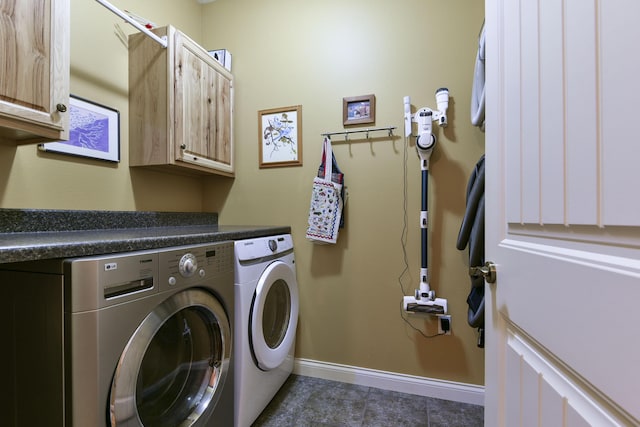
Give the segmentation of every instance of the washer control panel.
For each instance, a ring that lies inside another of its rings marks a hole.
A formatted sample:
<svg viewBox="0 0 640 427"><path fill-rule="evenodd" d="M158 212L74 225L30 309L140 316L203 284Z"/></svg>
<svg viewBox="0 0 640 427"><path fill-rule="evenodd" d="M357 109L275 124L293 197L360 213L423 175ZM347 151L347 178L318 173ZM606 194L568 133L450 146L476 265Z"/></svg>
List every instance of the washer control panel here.
<svg viewBox="0 0 640 427"><path fill-rule="evenodd" d="M173 248L159 253L159 276L160 290L185 286L192 286L202 279L214 277L224 273L233 272L234 266L234 247L233 242L222 242L217 243L188 246L182 248Z"/></svg>
<svg viewBox="0 0 640 427"><path fill-rule="evenodd" d="M69 293L69 309L73 312L93 310L133 300L168 290L200 285L205 281L228 281L233 290L234 264L234 241L219 242L130 252L118 254L99 255L90 257L71 258L64 260L64 275L68 274L71 279L65 292ZM87 285L97 280L96 286Z"/></svg>
<svg viewBox="0 0 640 427"><path fill-rule="evenodd" d="M191 253L187 253L182 256L180 260L178 265L179 269L179 273L184 277L191 277L196 271L198 267L197 257Z"/></svg>

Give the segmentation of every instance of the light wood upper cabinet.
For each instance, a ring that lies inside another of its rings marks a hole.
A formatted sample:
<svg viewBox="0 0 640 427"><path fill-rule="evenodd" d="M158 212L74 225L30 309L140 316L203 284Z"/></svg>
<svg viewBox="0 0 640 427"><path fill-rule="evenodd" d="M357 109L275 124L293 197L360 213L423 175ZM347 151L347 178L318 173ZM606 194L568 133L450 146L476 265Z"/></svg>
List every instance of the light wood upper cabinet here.
<svg viewBox="0 0 640 427"><path fill-rule="evenodd" d="M68 139L69 95L69 45L70 29L69 0L0 0L0 142L11 144L25 144Z"/></svg>
<svg viewBox="0 0 640 427"><path fill-rule="evenodd" d="M129 131L130 165L153 167L180 173L211 173L229 176L234 175L232 117L233 109L233 76L195 42L174 27L170 26L153 30L159 37L167 36L167 49L141 32L129 37Z"/></svg>

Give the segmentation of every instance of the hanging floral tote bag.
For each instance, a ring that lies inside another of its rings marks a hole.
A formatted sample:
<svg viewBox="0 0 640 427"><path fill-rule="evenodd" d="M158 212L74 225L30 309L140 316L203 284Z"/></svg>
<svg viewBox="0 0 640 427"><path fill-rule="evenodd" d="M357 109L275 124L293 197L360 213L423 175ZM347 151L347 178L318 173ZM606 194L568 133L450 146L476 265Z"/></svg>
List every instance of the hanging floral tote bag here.
<svg viewBox="0 0 640 427"><path fill-rule="evenodd" d="M312 242L321 244L336 243L342 218L343 198L342 193L344 176L337 167L337 163L333 154L330 137L326 136L323 142L322 158L318 176L314 178L312 192L306 236Z"/></svg>

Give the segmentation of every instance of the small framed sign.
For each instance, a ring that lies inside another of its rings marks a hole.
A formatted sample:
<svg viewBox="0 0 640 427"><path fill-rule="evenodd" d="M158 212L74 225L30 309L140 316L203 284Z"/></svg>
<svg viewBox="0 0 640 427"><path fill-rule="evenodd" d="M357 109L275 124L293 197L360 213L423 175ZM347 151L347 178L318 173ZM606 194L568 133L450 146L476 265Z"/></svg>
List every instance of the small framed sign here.
<svg viewBox="0 0 640 427"><path fill-rule="evenodd" d="M360 96L343 98L343 125L366 124L375 123L375 94Z"/></svg>

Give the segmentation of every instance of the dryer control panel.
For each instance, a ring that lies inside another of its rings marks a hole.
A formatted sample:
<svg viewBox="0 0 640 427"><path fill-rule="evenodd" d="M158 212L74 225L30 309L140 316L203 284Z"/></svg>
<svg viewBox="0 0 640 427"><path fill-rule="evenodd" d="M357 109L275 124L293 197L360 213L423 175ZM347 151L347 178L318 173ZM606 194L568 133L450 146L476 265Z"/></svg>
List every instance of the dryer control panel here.
<svg viewBox="0 0 640 427"><path fill-rule="evenodd" d="M279 256L293 251L293 243L291 234L279 235L238 241L236 247L236 254L239 262L258 260L270 257Z"/></svg>

